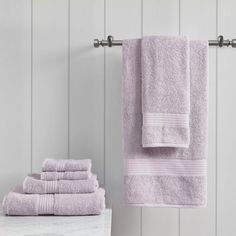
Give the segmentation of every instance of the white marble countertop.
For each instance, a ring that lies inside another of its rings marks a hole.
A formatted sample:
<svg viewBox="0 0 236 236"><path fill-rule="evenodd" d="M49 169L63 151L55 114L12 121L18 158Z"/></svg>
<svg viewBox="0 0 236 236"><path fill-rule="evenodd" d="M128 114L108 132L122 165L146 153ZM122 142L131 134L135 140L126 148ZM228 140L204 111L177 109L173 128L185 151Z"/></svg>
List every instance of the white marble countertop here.
<svg viewBox="0 0 236 236"><path fill-rule="evenodd" d="M100 215L96 216L66 216L68 217L60 216L4 216L0 210L0 235L3 236L111 236L111 221L112 213L111 209L106 209L104 213Z"/></svg>

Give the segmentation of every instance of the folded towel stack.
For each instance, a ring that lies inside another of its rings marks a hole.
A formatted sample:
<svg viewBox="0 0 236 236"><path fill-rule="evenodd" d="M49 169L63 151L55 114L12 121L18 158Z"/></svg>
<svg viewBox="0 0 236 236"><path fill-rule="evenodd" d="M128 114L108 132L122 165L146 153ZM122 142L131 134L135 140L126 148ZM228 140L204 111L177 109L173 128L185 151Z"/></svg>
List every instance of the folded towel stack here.
<svg viewBox="0 0 236 236"><path fill-rule="evenodd" d="M24 179L22 186L18 186L12 191L6 195L3 201L3 210L6 215L83 215L92 215L101 214L105 207L105 189L99 188L99 184L96 175L92 174L91 169L91 160L87 159L83 160L59 160L47 159L43 162L41 174L31 174Z"/></svg>

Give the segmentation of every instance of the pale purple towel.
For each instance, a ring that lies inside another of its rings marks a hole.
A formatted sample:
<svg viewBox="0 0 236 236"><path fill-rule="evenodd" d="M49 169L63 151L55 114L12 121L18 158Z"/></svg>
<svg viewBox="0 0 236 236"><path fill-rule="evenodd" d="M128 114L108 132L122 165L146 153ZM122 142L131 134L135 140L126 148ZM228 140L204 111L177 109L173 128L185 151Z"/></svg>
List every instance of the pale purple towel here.
<svg viewBox="0 0 236 236"><path fill-rule="evenodd" d="M187 37L181 36L149 36L142 38L141 43L142 92L142 111L143 115L142 138L143 147L188 147L190 139L189 128L190 96L189 59L189 42Z"/></svg>
<svg viewBox="0 0 236 236"><path fill-rule="evenodd" d="M56 180L62 180L60 179L69 180L85 180L90 178L92 174L91 171L67 171L65 172L42 172L40 175L41 180L49 181Z"/></svg>
<svg viewBox="0 0 236 236"><path fill-rule="evenodd" d="M6 215L96 215L102 213L105 207L105 193L104 189L100 188L94 193L82 194L23 194L22 191L22 187L21 187L5 196L3 202L3 210Z"/></svg>
<svg viewBox="0 0 236 236"><path fill-rule="evenodd" d="M34 174L35 175L28 176L24 179L23 186L23 192L25 193L36 194L57 193L90 193L95 192L98 188L98 184L97 177L94 175L90 178L86 180L66 180L46 181L40 180L40 175Z"/></svg>
<svg viewBox="0 0 236 236"><path fill-rule="evenodd" d="M125 167L125 174L124 178L126 202L128 205L178 207L202 207L206 206L207 198L206 183L207 185L206 169L207 147L207 118L208 110L207 106L208 84L208 41L190 41L190 123L190 141L189 148L162 147L158 148L142 148L142 134L141 130L142 124L141 78L141 39L136 40L127 40L123 41L123 136L123 151Z"/></svg>
<svg viewBox="0 0 236 236"><path fill-rule="evenodd" d="M79 160L67 159L58 160L54 159L45 159L42 166L42 171L48 172L53 171L51 172L75 171L91 171L91 160L89 159L83 159Z"/></svg>

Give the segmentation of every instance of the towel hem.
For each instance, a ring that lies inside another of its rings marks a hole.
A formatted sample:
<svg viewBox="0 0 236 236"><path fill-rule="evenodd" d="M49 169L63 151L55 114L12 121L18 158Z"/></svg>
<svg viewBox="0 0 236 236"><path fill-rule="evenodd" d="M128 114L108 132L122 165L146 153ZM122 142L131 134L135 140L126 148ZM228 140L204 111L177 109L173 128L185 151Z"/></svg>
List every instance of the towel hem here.
<svg viewBox="0 0 236 236"><path fill-rule="evenodd" d="M167 143L153 143L149 144L145 144L141 145L145 148L150 147L158 147L156 146L163 147L179 147L188 148L189 146L189 144L183 144Z"/></svg>
<svg viewBox="0 0 236 236"><path fill-rule="evenodd" d="M141 203L126 203L125 205L129 207L155 207L172 208L206 208L207 206L207 204L197 205L191 205L185 204L181 205L175 204L171 204L159 203L155 204Z"/></svg>

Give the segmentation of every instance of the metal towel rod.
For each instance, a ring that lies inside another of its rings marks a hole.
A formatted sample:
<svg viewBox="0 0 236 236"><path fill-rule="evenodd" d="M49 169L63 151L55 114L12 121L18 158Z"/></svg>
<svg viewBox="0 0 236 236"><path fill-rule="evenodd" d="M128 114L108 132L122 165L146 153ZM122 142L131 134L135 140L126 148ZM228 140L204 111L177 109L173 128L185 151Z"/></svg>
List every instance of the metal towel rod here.
<svg viewBox="0 0 236 236"><path fill-rule="evenodd" d="M103 47L106 46L110 47L117 46L121 46L122 44L122 40L114 40L114 37L110 35L107 38L107 40L103 39L101 41L98 39L94 39L94 47L97 48L101 46ZM217 40L209 40L209 46L217 46L221 47L226 46L232 46L234 49L236 46L236 39L228 40L224 40L223 36L221 35L217 37Z"/></svg>

